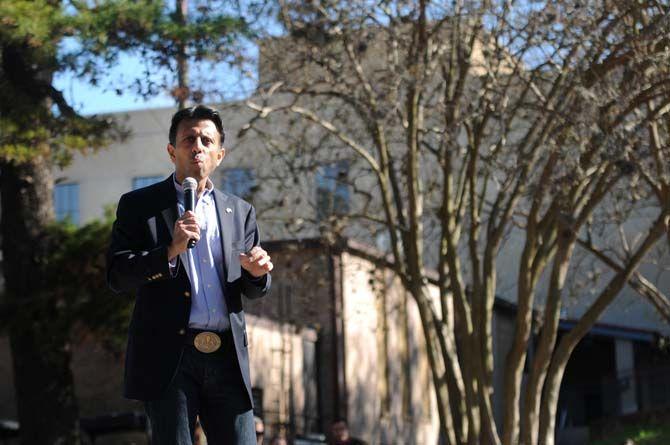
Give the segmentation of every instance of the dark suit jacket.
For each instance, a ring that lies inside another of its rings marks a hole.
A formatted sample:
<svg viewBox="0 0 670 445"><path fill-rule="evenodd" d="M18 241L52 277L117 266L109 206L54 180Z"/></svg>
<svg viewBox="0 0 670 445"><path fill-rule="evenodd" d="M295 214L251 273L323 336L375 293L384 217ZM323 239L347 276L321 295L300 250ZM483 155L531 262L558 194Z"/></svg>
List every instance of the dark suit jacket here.
<svg viewBox="0 0 670 445"><path fill-rule="evenodd" d="M148 400L159 398L167 388L176 373L184 347L184 334L189 322L191 299L191 286L185 267L178 258L177 276L172 276L168 265L167 249L171 241L174 223L178 217L177 199L172 176L162 182L124 194L119 201L107 262L107 276L109 287L118 292L127 292L135 295L135 305L129 329L125 368L124 396L131 399ZM250 399L251 393L246 326L241 295L251 298L263 297L268 291L272 280L269 274L261 278L254 278L241 268L236 252L249 250L260 243L253 206L234 196L215 190L214 197L222 239L224 263L222 276L226 278L223 286L240 371Z"/></svg>

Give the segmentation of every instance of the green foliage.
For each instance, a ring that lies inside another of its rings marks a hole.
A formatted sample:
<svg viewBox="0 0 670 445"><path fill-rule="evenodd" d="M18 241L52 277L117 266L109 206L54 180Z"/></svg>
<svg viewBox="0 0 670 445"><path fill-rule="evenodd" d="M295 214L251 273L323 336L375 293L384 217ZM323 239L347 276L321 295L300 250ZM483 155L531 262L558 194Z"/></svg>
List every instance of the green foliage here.
<svg viewBox="0 0 670 445"><path fill-rule="evenodd" d="M48 156L57 164L62 165L69 161L71 152L106 146L113 140L125 138L126 132L112 120L102 117L84 117L75 112L65 100L61 92L54 88L51 81L54 74L66 68L59 58L59 46L65 37L75 33L72 17L66 14L60 3L49 1L37 1L5 0L0 3L0 90L4 99L0 102L0 162L25 162L34 156Z"/></svg>
<svg viewBox="0 0 670 445"><path fill-rule="evenodd" d="M670 443L670 426L656 423L657 424L643 424L635 426L630 426L620 431L608 434L605 438L598 440L591 441L590 445L620 445L625 443L629 440L636 445L666 445Z"/></svg>
<svg viewBox="0 0 670 445"><path fill-rule="evenodd" d="M223 62L238 64L243 60L243 41L254 37L246 21L233 11L233 2L222 2L221 7L213 7L207 2L189 2L190 7L186 19L181 21L175 12L173 3L150 0L131 1L127 0L110 0L90 6L82 2L75 2L76 12L71 15L70 28L76 30L77 46L62 55L62 60L73 72L97 85L109 69L117 64L121 54L133 54L141 59L146 68L142 79L126 80L125 88L131 88L134 93L147 97L160 92L173 91L177 86L177 59L182 56L191 61L207 60L216 64Z"/></svg>
<svg viewBox="0 0 670 445"><path fill-rule="evenodd" d="M182 41L194 50L206 52L227 51L227 46L240 36L249 36L244 19L224 14L200 14L193 20L183 24L178 23L174 15L162 1L141 1L111 0L92 8L82 7L72 18L72 26L78 30L78 36L87 50L95 54L118 54L118 50L145 48L156 52L156 56L161 55L166 62L176 56L176 44Z"/></svg>
<svg viewBox="0 0 670 445"><path fill-rule="evenodd" d="M45 334L45 341L49 340L50 333L58 332L62 335L71 336L74 342L91 334L111 351L118 352L122 350L132 306L132 298L114 294L106 286L105 257L111 231L111 218L103 221L96 221L78 228L69 222L56 223L49 227L44 242L48 248L46 257L40 259L44 267L45 277L40 294L8 299L1 309L0 326L7 327L13 326L23 330Z"/></svg>
<svg viewBox="0 0 670 445"><path fill-rule="evenodd" d="M31 48L40 48L46 55L55 51L58 40L62 35L65 18L58 3L46 0L26 1L13 1L3 0L0 4L0 24L0 39L4 42L22 43L26 42Z"/></svg>
<svg viewBox="0 0 670 445"><path fill-rule="evenodd" d="M105 117L79 115L53 86L51 80L56 73L68 71L96 85L119 60L121 53L139 55L148 68L137 78L123 81L115 80L117 92L130 89L145 97L168 91L178 92L176 77L176 59L181 55L190 60L206 60L215 64L221 62L240 63L244 59L241 41L252 37L248 24L239 14L232 1L215 5L205 2L194 2L186 20L181 20L175 15L173 3L151 0L110 0L98 2L73 1L69 2L12 0L1 0L0 8L0 88L3 98L0 108L0 161L24 162L33 156L48 154L57 165L69 163L73 152L99 148L126 137L128 133L119 124ZM205 92L193 89L191 97L202 99ZM163 78L157 78L155 73L162 73Z"/></svg>

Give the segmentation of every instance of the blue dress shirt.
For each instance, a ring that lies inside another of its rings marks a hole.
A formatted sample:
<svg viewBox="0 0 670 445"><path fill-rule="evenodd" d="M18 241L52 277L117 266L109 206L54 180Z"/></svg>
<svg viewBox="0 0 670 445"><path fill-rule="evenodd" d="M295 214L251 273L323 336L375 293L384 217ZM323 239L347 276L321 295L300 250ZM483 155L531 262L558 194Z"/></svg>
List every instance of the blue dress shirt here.
<svg viewBox="0 0 670 445"><path fill-rule="evenodd" d="M208 179L206 187L201 196L197 197L194 212L197 218L200 229L200 240L190 249L180 255L181 262L185 267L191 283L191 306L189 322L190 328L214 331L224 331L230 328L229 318L224 296L223 281L223 266L222 237L213 195L213 183ZM183 188L173 176L178 202L179 216L184 214L184 193Z"/></svg>

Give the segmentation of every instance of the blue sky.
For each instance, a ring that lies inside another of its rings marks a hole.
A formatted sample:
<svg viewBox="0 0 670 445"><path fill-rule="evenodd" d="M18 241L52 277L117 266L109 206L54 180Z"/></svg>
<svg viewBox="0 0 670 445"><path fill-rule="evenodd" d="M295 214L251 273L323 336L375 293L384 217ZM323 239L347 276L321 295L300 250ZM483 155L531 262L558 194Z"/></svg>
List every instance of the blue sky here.
<svg viewBox="0 0 670 445"><path fill-rule="evenodd" d="M54 80L54 86L62 92L70 105L83 115L175 106L175 101L167 92L145 99L134 93L130 87L121 88L121 94L117 94L116 89L121 85L130 85L134 80L143 78L146 65L136 56L121 54L117 65L106 73L97 86L93 86L87 79L78 79L70 72L62 72L57 74ZM239 99L252 93L256 86L255 72L249 73L245 76L238 70L223 64L216 65L206 62L190 63L189 74L192 84L196 87L201 86L214 92L205 98L205 102L218 102ZM250 46L248 55L253 59L257 56L257 49ZM155 73L156 78L161 77L161 73Z"/></svg>
<svg viewBox="0 0 670 445"><path fill-rule="evenodd" d="M105 85L114 80L131 78L140 74L142 65L136 57L121 56L119 64L110 71L99 87L94 87L88 81L78 79L70 72L59 73L54 80L54 86L62 92L68 102L79 112L87 115L101 113L124 111L149 108L168 107L174 105L174 100L166 93L146 100L126 90L119 96L114 90L110 90Z"/></svg>
<svg viewBox="0 0 670 445"><path fill-rule="evenodd" d="M89 79L77 79L72 72L59 72L54 79L54 86L62 92L70 105L80 113L87 115L93 114L175 106L175 101L167 91L147 99L142 98L131 87L136 80L146 78L145 70L151 70L139 55L125 54L121 53L115 67L109 70L96 87L90 84ZM205 102L214 103L240 99L248 96L255 91L257 83L256 62L258 55L258 49L254 39L242 42L244 55L248 61L243 67L237 66L233 69L225 63L215 63L204 60L197 62L189 60L189 82L192 88L205 90ZM218 12L253 18L249 25L264 37L282 35L282 29L276 18L276 11L264 2L256 3L252 1L235 2L203 0L189 1L190 17L197 18L203 5ZM151 72L152 80L159 84L164 84L175 76L170 72ZM63 52L77 49L77 41L73 38L66 38L61 42ZM121 88L121 94L117 94L116 88ZM240 64L237 58L233 63Z"/></svg>
<svg viewBox="0 0 670 445"><path fill-rule="evenodd" d="M85 82L70 78L72 77L61 76L56 83L56 87L62 91L70 104L79 112L86 115L113 112L126 111L138 109L168 107L174 105L174 100L167 95L156 97L146 100L128 93L120 95L110 91L105 91L101 88L93 87Z"/></svg>

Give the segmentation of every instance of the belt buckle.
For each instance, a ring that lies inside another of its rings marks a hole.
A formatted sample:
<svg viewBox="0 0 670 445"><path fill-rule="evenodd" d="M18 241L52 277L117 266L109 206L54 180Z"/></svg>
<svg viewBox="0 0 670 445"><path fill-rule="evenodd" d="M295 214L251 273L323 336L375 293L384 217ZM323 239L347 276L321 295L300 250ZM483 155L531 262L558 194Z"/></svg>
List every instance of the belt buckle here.
<svg viewBox="0 0 670 445"><path fill-rule="evenodd" d="M205 353L211 353L216 351L220 348L221 344L221 338L215 332L202 332L197 334L194 340L194 345L198 351Z"/></svg>

